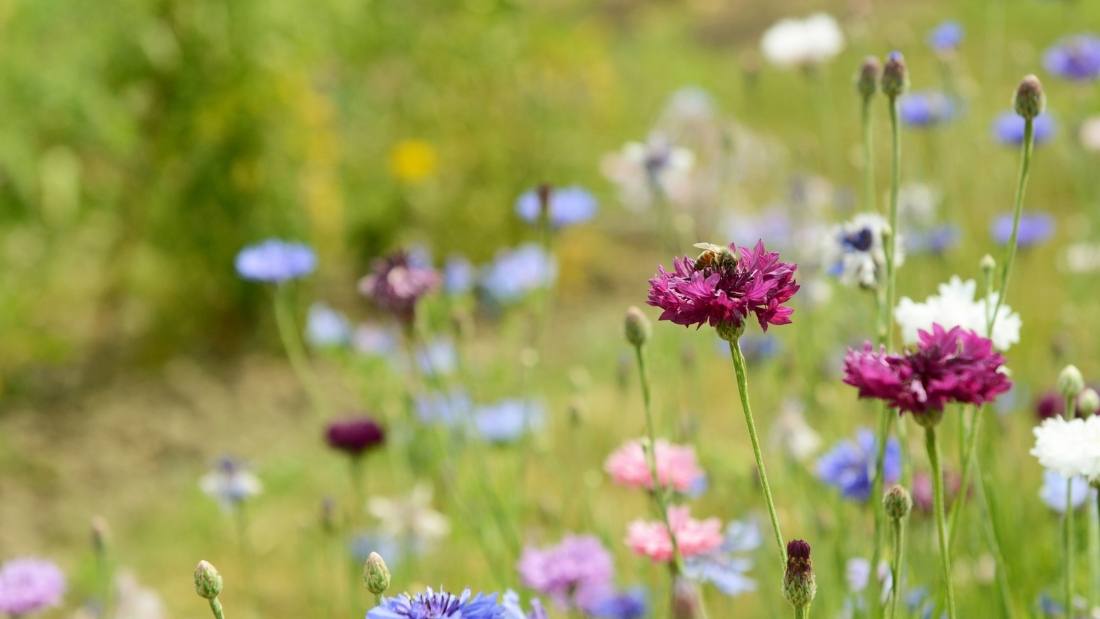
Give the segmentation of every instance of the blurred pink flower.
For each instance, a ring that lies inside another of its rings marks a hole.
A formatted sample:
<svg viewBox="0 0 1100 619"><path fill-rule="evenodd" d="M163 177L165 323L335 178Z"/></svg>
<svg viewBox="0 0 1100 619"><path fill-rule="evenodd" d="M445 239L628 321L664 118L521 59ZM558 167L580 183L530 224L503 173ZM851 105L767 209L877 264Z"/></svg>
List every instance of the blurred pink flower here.
<svg viewBox="0 0 1100 619"><path fill-rule="evenodd" d="M687 506L669 507L669 521L677 542L680 553L684 557L705 554L719 547L723 541L721 521L717 518L709 518L701 521L693 519ZM626 542L635 553L649 557L652 561L665 562L670 561L673 555L672 543L664 523L660 521L650 521L636 520L629 525Z"/></svg>
<svg viewBox="0 0 1100 619"><path fill-rule="evenodd" d="M685 493L694 488L704 474L697 461L694 449L689 446L676 445L662 439L658 439L654 450L658 482L661 486L671 488L678 492ZM644 440L638 439L626 443L610 454L603 467L616 483L627 487L652 489L654 486L647 460Z"/></svg>

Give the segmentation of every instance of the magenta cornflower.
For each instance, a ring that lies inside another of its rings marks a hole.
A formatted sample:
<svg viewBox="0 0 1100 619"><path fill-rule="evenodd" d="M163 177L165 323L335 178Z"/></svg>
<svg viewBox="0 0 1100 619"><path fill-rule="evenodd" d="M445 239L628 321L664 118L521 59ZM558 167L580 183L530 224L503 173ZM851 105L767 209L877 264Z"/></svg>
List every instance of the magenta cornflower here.
<svg viewBox="0 0 1100 619"><path fill-rule="evenodd" d="M679 552L685 558L708 553L721 546L723 539L721 521L717 518L710 518L700 521L691 517L690 508L686 506L669 507L668 514L669 525L675 536ZM636 520L629 525L626 541L627 545L637 554L646 556L657 562L667 562L673 560L673 548L667 527L663 522Z"/></svg>
<svg viewBox="0 0 1100 619"><path fill-rule="evenodd" d="M925 419L935 424L947 403L980 404L990 402L1011 388L1011 382L1002 370L1004 358L994 350L991 340L957 326L947 331L940 324L933 324L931 332L920 330L918 346L906 354L888 354L882 349L876 351L869 342L859 350L849 350L845 359L844 382L857 388L861 398L875 398L884 400L901 412L911 412L918 421Z"/></svg>
<svg viewBox="0 0 1100 619"><path fill-rule="evenodd" d="M364 416L335 421L329 424L326 430L326 441L332 447L353 456L359 456L369 450L383 444L385 437L385 432L381 425L369 417Z"/></svg>
<svg viewBox="0 0 1100 619"><path fill-rule="evenodd" d="M52 562L33 558L21 558L8 561L0 567L0 614L18 617L59 605L66 588L66 579L61 570Z"/></svg>
<svg viewBox="0 0 1100 619"><path fill-rule="evenodd" d="M399 252L374 262L371 272L359 281L359 291L380 307L392 313L400 320L408 324L412 322L417 304L421 297L435 289L441 281L438 273L429 267L417 264L404 252Z"/></svg>
<svg viewBox="0 0 1100 619"><path fill-rule="evenodd" d="M597 537L585 535L581 536L566 536L555 546L542 548L526 547L520 559L517 568L525 586L551 598L561 607L567 609L584 608L596 601L612 587L614 569L611 555Z"/></svg>
<svg viewBox="0 0 1100 619"><path fill-rule="evenodd" d="M705 475L698 463L694 449L690 446L677 445L658 438L654 452L657 476L660 485L682 493L687 493L699 486ZM615 482L626 487L652 489L654 484L646 456L644 438L628 442L613 452L606 460L604 468Z"/></svg>
<svg viewBox="0 0 1100 619"><path fill-rule="evenodd" d="M761 328L766 331L769 325L790 324L793 308L785 305L800 288L793 276L798 265L780 261L778 252L767 252L761 240L754 248L698 244L704 251L695 259L684 257L674 260L674 270L670 273L660 266L657 273L650 281L648 304L663 309L659 319L686 326L701 326L706 324L740 333L749 314L754 314Z"/></svg>

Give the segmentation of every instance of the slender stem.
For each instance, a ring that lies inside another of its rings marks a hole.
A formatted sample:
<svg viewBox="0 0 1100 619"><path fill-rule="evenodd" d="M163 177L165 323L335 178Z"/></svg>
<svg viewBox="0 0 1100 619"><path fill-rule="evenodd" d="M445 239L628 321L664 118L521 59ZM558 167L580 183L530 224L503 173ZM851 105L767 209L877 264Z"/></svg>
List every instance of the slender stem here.
<svg viewBox="0 0 1100 619"><path fill-rule="evenodd" d="M294 319L290 301L290 291L287 285L280 284L276 288L274 295L274 309L277 327L282 344L292 369L299 381L307 392L315 411L324 414L327 410L327 403L316 376L311 368Z"/></svg>
<svg viewBox="0 0 1100 619"><path fill-rule="evenodd" d="M671 541L673 556L673 561L670 567L672 571L672 583L674 588L676 578L682 571L683 565L677 539L669 518L665 492L658 476L656 460L656 442L651 403L651 394L645 362L645 356L641 345L634 346L643 398L648 445L645 446L644 450L652 484L652 495Z"/></svg>
<svg viewBox="0 0 1100 619"><path fill-rule="evenodd" d="M941 567L948 615L949 619L955 619L956 615L954 595L951 577L951 559L948 546L944 505L943 478L941 464L940 448L938 443L934 426L928 426L925 431L926 435L926 447L931 467L931 471L934 494L934 508L941 562Z"/></svg>
<svg viewBox="0 0 1100 619"><path fill-rule="evenodd" d="M958 533L959 521L962 510L962 506L965 501L970 482L971 472L976 463L977 438L980 432L985 406L975 407L969 433L966 436L966 444L963 456L959 492L951 507L949 533L949 552L953 549L955 541L959 537Z"/></svg>
<svg viewBox="0 0 1100 619"><path fill-rule="evenodd" d="M889 234L886 239L886 305L885 309L888 325L886 343L888 349L893 349L894 343L894 330L891 326L896 293L896 276L897 264L896 257L898 230L898 209L900 178L900 159L901 155L900 132L898 117L898 106L896 97L888 97L891 132L891 144L892 148L891 165L891 179L888 222L889 226Z"/></svg>
<svg viewBox="0 0 1100 619"><path fill-rule="evenodd" d="M891 408L884 402L880 413L877 431L876 446L875 473L872 483L871 501L873 508L875 525L871 561L872 571L876 570L881 560L885 523L885 514L881 499L884 485L886 444L889 439L889 432L892 418L895 414ZM873 616L880 616L881 598L873 587L868 587L868 599Z"/></svg>
<svg viewBox="0 0 1100 619"><path fill-rule="evenodd" d="M1074 551L1073 539L1074 535L1074 509L1072 492L1073 488L1073 477L1067 477L1066 482L1063 545L1065 565L1065 605L1067 616L1072 616L1073 603ZM1072 419L1076 410L1076 397L1068 396L1065 400L1065 405L1063 415L1066 420Z"/></svg>
<svg viewBox="0 0 1100 619"><path fill-rule="evenodd" d="M795 619L808 619L809 615L809 610L808 606L802 606L800 607L795 607L794 611L794 615Z"/></svg>
<svg viewBox="0 0 1100 619"><path fill-rule="evenodd" d="M224 614L222 605L219 599L216 597L209 600L209 603L215 619L224 619Z"/></svg>
<svg viewBox="0 0 1100 619"><path fill-rule="evenodd" d="M1024 136L1015 201L1013 225L1002 267L996 302L992 316L994 321L1007 295L1007 288L1017 249L1018 236L1024 197L1028 181L1034 142L1034 134L1033 119L1025 118Z"/></svg>
<svg viewBox="0 0 1100 619"><path fill-rule="evenodd" d="M871 116L873 97L868 96L862 99L861 118L863 145L864 199L864 208L869 211L876 211L876 201L874 197L873 139Z"/></svg>
<svg viewBox="0 0 1100 619"><path fill-rule="evenodd" d="M1089 604L1090 613L1100 602L1100 589L1098 581L1100 577L1100 493L1097 493L1097 501L1090 503L1090 513L1088 533L1089 569L1090 578L1089 587ZM1096 492L1095 486L1090 486L1090 493Z"/></svg>
<svg viewBox="0 0 1100 619"><path fill-rule="evenodd" d="M786 564L786 552L778 517L767 476L759 440L754 422L749 399L746 363L737 339L729 341L729 346L735 371L738 389L749 435L753 450L760 481L780 555L781 563Z"/></svg>
<svg viewBox="0 0 1100 619"><path fill-rule="evenodd" d="M902 582L901 569L904 563L905 537L906 518L893 520L894 546L894 558L892 568L892 578L891 597L888 618L894 619L896 616L898 601L901 596L902 586Z"/></svg>

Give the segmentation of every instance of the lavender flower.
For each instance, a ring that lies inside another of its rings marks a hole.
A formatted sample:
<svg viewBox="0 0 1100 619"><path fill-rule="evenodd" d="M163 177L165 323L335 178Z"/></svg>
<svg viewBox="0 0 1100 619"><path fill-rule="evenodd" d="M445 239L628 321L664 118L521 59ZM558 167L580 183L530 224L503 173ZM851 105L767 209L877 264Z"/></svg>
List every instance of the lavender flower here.
<svg viewBox="0 0 1100 619"><path fill-rule="evenodd" d="M329 348L343 346L349 342L352 334L350 323L345 315L322 302L315 302L309 308L306 325L306 340L313 346L319 348Z"/></svg>
<svg viewBox="0 0 1100 619"><path fill-rule="evenodd" d="M877 450L877 444L873 431L862 427L857 433L855 441L848 440L842 441L817 461L817 476L828 484L839 489L843 497L854 501L863 502L869 499L872 489L872 478ZM886 486L895 482L900 478L901 466L901 448L896 439L890 438L886 444L884 468L884 478Z"/></svg>
<svg viewBox="0 0 1100 619"><path fill-rule="evenodd" d="M1055 222L1052 216L1043 212L1026 212L1021 215L1018 233L1017 243L1019 247L1024 248L1040 244L1053 236L1055 229ZM991 224L991 234L995 242L1001 245L1005 245L1010 241L1013 224L1013 216L1010 212L997 216Z"/></svg>
<svg viewBox="0 0 1100 619"><path fill-rule="evenodd" d="M506 443L515 441L528 432L542 426L544 418L544 410L541 404L530 400L514 399L506 399L491 405L480 406L475 412L473 422L478 436L487 441L494 443Z"/></svg>
<svg viewBox="0 0 1100 619"><path fill-rule="evenodd" d="M245 247L236 255L235 266L238 274L245 279L270 283L280 283L305 276L313 272L316 266L316 257L312 249L302 243L282 241L278 239L269 239L258 244Z"/></svg>
<svg viewBox="0 0 1100 619"><path fill-rule="evenodd" d="M504 303L516 301L536 290L550 286L557 277L557 266L554 258L546 253L543 248L536 244L526 244L512 250L503 250L498 252L493 262L482 270L480 284L495 302Z"/></svg>
<svg viewBox="0 0 1100 619"><path fill-rule="evenodd" d="M200 487L204 493L213 498L225 509L235 509L250 499L262 492L262 485L260 481L249 469L245 463L231 456L223 456L217 462L214 468L200 479Z"/></svg>
<svg viewBox="0 0 1100 619"><path fill-rule="evenodd" d="M382 598L381 603L367 613L367 619L507 619L504 607L498 603L496 594L490 595L478 594L474 597L468 588L460 595L450 594L443 590L437 592L429 588L425 592L412 596L406 593L399 596Z"/></svg>
<svg viewBox="0 0 1100 619"><path fill-rule="evenodd" d="M1090 34L1082 34L1065 38L1061 40L1044 53L1044 66L1049 72L1069 80L1081 82L1094 80L1100 76L1100 38Z"/></svg>
<svg viewBox="0 0 1100 619"><path fill-rule="evenodd" d="M375 262L370 273L359 281L359 292L369 298L378 306L390 312L401 321L407 324L412 322L416 306L421 298L439 285L439 275L428 266L420 265L413 261L408 253L398 252Z"/></svg>
<svg viewBox="0 0 1100 619"><path fill-rule="evenodd" d="M905 248L908 253L917 254L929 254L940 255L958 244L961 234L959 227L952 224L944 224L925 229L916 229L908 228L904 237Z"/></svg>
<svg viewBox="0 0 1100 619"><path fill-rule="evenodd" d="M0 568L0 613L10 615L14 618L44 610L59 605L66 588L66 579L61 570L52 562L35 558L20 558L7 561Z"/></svg>
<svg viewBox="0 0 1100 619"><path fill-rule="evenodd" d="M586 190L578 186L570 186L559 188L545 188L549 193L549 222L555 228L560 228L590 220L595 216L597 205L595 197ZM541 218L541 208L540 189L531 189L520 196L515 205L517 214L526 221L537 224Z"/></svg>
<svg viewBox="0 0 1100 619"><path fill-rule="evenodd" d="M443 269L443 287L446 294L457 295L468 293L473 287L475 282L475 269L468 259L454 254L448 258Z"/></svg>
<svg viewBox="0 0 1100 619"><path fill-rule="evenodd" d="M933 50L940 53L948 53L956 51L961 44L964 36L964 29L960 23L953 21L945 21L935 27L928 36L928 43Z"/></svg>
<svg viewBox="0 0 1100 619"><path fill-rule="evenodd" d="M1025 120L1014 112L1004 112L995 119L993 126L993 135L996 140L1007 146L1019 146L1023 142L1025 130ZM1033 130L1034 144L1039 145L1047 142L1056 134L1057 126L1050 114L1043 113L1033 119Z"/></svg>
<svg viewBox="0 0 1100 619"><path fill-rule="evenodd" d="M926 128L948 122L955 116L956 108L955 104L948 96L941 92L927 91L925 92L910 92L901 97L899 101L899 115L902 121L907 125L918 128Z"/></svg>
<svg viewBox="0 0 1100 619"><path fill-rule="evenodd" d="M702 555L696 555L686 558L684 568L684 576L697 582L710 583L727 596L733 597L756 590L756 581L748 576L753 564L750 554L761 545L762 540L760 531L756 521L732 521L727 525L723 543L716 551Z"/></svg>
<svg viewBox="0 0 1100 619"><path fill-rule="evenodd" d="M428 376L438 376L449 375L456 370L458 363L458 354L453 342L448 339L436 339L418 347L415 354L418 370Z"/></svg>
<svg viewBox="0 0 1100 619"><path fill-rule="evenodd" d="M520 559L517 569L525 585L550 598L562 609L574 609L585 608L610 587L613 576L613 565L611 556L599 539L593 536L566 536L558 545L542 548L526 547Z"/></svg>

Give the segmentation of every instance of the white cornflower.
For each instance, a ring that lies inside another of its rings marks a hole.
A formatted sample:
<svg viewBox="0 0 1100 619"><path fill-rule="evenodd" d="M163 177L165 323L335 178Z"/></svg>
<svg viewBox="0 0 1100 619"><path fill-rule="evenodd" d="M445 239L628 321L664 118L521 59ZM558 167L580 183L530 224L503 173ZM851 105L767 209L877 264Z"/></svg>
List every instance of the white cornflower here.
<svg viewBox="0 0 1100 619"><path fill-rule="evenodd" d="M417 483L408 496L396 498L376 497L370 498L367 505L367 511L380 521L380 529L386 534L399 539L411 541L415 545L430 545L446 536L451 529L447 517L432 508L432 488L426 484Z"/></svg>
<svg viewBox="0 0 1100 619"><path fill-rule="evenodd" d="M998 296L994 293L983 299L975 299L976 283L972 280L963 280L954 275L948 282L938 285L939 294L928 297L922 304L907 297L902 298L895 309L895 318L901 329L903 339L906 344L917 344L919 330L930 330L933 323L937 323L946 328L958 326L985 336L987 323L987 315L996 304ZM999 308L991 339L998 350L1006 350L1020 340L1021 318L1007 305L1003 305Z"/></svg>
<svg viewBox="0 0 1100 619"><path fill-rule="evenodd" d="M620 198L626 207L637 210L649 207L660 198L678 205L691 197L691 176L695 161L694 154L688 149L676 146L660 135L652 135L646 143L634 142L627 143L619 152L606 155L601 165L604 175L619 187Z"/></svg>
<svg viewBox="0 0 1100 619"><path fill-rule="evenodd" d="M1086 418L1076 418L1067 420L1063 418L1050 418L1034 429L1035 445L1030 453L1037 458L1043 467L1056 472L1065 477L1082 477L1093 483L1100 482L1100 416L1093 415Z"/></svg>
<svg viewBox="0 0 1100 619"><path fill-rule="evenodd" d="M790 399L783 403L772 429L771 441L782 448L792 459L802 462L807 460L818 452L822 444L822 440L819 434L807 423L804 413L804 406L798 400Z"/></svg>
<svg viewBox="0 0 1100 619"><path fill-rule="evenodd" d="M262 492L262 483L248 468L246 464L230 456L223 456L216 464L214 468L200 479L200 487L202 491L214 499L225 509L233 509Z"/></svg>
<svg viewBox="0 0 1100 619"><path fill-rule="evenodd" d="M886 262L885 244L883 236L888 224L884 218L877 214L863 213L858 215L850 221L833 227L825 243L824 252L824 263L830 272L838 276L845 285L857 285L867 288L876 288L885 274ZM896 242L896 267L904 263L903 240L899 237Z"/></svg>
<svg viewBox="0 0 1100 619"><path fill-rule="evenodd" d="M823 13L816 13L803 19L789 18L778 21L765 31L761 40L761 52L771 62L782 67L806 67L820 64L832 58L841 52L844 46L844 36L836 20L830 15Z"/></svg>
<svg viewBox="0 0 1100 619"><path fill-rule="evenodd" d="M1085 150L1092 152L1100 152L1100 116L1091 116L1083 121L1079 130L1079 139L1082 146Z"/></svg>

